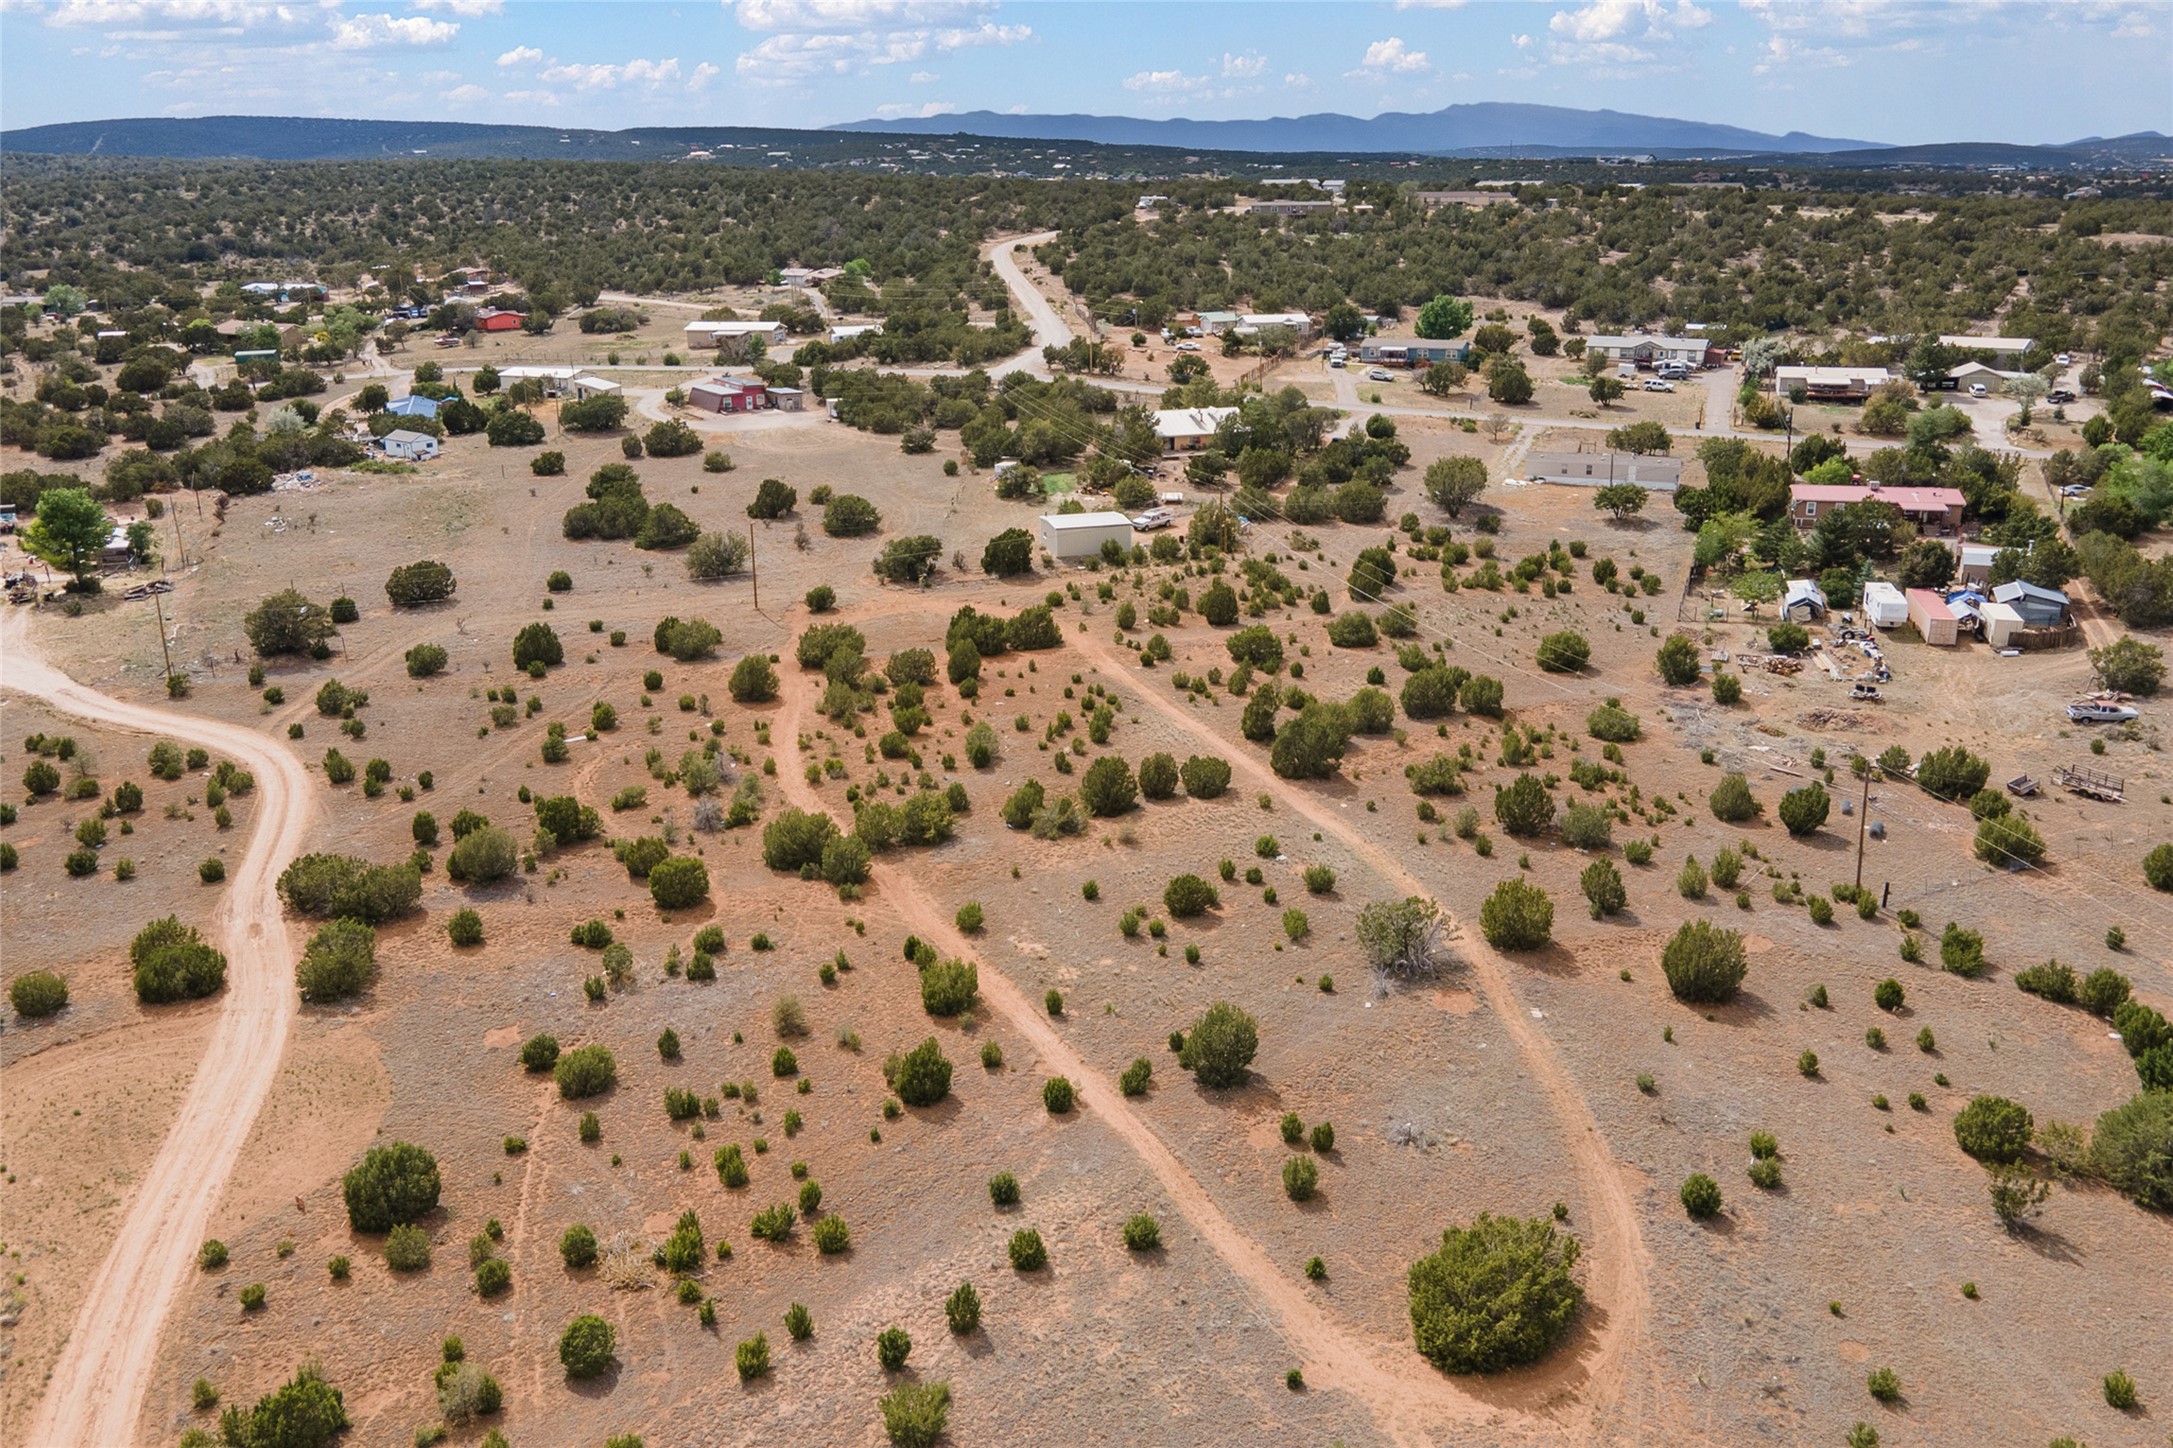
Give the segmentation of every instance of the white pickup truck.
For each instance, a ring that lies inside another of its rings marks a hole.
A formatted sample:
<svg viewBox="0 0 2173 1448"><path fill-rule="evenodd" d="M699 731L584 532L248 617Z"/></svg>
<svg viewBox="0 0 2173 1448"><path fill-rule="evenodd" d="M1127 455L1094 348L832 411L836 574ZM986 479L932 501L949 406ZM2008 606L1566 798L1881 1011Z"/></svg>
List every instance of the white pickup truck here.
<svg viewBox="0 0 2173 1448"><path fill-rule="evenodd" d="M1132 527L1137 531L1152 531L1171 526L1174 521L1174 516L1169 509L1161 507L1153 507L1130 519Z"/></svg>

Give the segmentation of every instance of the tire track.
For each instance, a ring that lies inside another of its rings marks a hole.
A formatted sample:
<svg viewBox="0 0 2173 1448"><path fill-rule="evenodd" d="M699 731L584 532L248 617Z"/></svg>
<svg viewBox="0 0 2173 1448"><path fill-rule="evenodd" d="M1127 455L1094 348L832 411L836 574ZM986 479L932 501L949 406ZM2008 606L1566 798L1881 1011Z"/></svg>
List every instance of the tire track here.
<svg viewBox="0 0 2173 1448"><path fill-rule="evenodd" d="M28 638L28 618L20 611L0 625L0 648L8 665L1 683L73 716L149 735L172 735L219 750L253 772L262 802L244 856L212 918L210 934L228 954L229 970L219 1015L178 1115L144 1177L92 1282L24 1440L34 1448L124 1448L139 1441L137 1422L156 1362L163 1328L223 1190L278 1070L298 1004L291 982L293 954L275 887L280 870L298 853L316 812L307 773L290 751L246 727L125 703L80 685L49 664Z"/></svg>

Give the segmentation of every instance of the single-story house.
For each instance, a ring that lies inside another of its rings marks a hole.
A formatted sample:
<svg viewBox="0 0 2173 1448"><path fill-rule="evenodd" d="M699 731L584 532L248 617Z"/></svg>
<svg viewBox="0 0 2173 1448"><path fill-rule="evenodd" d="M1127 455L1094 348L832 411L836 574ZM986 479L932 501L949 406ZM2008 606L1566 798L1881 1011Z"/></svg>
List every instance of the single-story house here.
<svg viewBox="0 0 2173 1448"><path fill-rule="evenodd" d="M1157 410L1152 415L1156 433L1166 451L1187 451L1204 449L1212 442L1222 422L1238 414L1237 407L1208 407L1202 408Z"/></svg>
<svg viewBox="0 0 2173 1448"><path fill-rule="evenodd" d="M1135 204L1135 209L1145 211L1154 210L1169 202L1170 197L1166 195L1149 193L1140 196Z"/></svg>
<svg viewBox="0 0 2173 1448"><path fill-rule="evenodd" d="M1594 452L1557 453L1536 452L1527 457L1524 470L1529 480L1596 488L1615 483L1632 483L1650 490L1671 493L1680 485L1683 460L1665 456Z"/></svg>
<svg viewBox="0 0 2173 1448"><path fill-rule="evenodd" d="M1959 547L1959 561L1955 577L1955 582L1980 586L1986 582L1994 560L2000 550L1996 545L1965 543Z"/></svg>
<svg viewBox="0 0 2173 1448"><path fill-rule="evenodd" d="M253 362L262 361L277 362L280 354L277 349L252 349L237 351L234 355L234 361L239 366L245 366Z"/></svg>
<svg viewBox="0 0 2173 1448"><path fill-rule="evenodd" d="M1276 313L1254 313L1242 314L1237 321L1236 330L1247 334L1270 328L1279 327L1291 329L1301 339L1311 337L1314 327L1313 319L1304 312L1280 312Z"/></svg>
<svg viewBox="0 0 2173 1448"><path fill-rule="evenodd" d="M1119 512L1105 511L1070 514L1041 515L1040 522L1043 547L1059 562L1077 562L1098 558L1105 541L1113 541L1128 551L1132 543L1132 525L1128 516Z"/></svg>
<svg viewBox="0 0 2173 1448"><path fill-rule="evenodd" d="M101 563L107 566L125 566L133 560L133 552L129 543L127 528L125 524L114 524L101 553Z"/></svg>
<svg viewBox="0 0 2173 1448"><path fill-rule="evenodd" d="M475 313L475 324L478 330L494 333L521 329L526 319L520 312L503 309L484 308Z"/></svg>
<svg viewBox="0 0 2173 1448"><path fill-rule="evenodd" d="M1586 340L1586 356L1596 355L1617 363L1631 363L1641 368L1650 368L1665 362L1674 362L1688 368L1702 367L1708 344L1703 337L1661 336L1646 334L1595 334Z"/></svg>
<svg viewBox="0 0 2173 1448"><path fill-rule="evenodd" d="M379 440L379 448L387 457L413 461L422 461L437 458L440 449L438 440L428 434L405 430L395 430Z"/></svg>
<svg viewBox="0 0 2173 1448"><path fill-rule="evenodd" d="M1841 367L1783 366L1774 370L1774 390L1778 396L1792 396L1800 386L1807 398L1818 400L1863 400L1892 380L1892 374L1883 367Z"/></svg>
<svg viewBox="0 0 2173 1448"><path fill-rule="evenodd" d="M1966 501L1959 489L1941 487L1880 485L1876 483L1823 485L1798 483L1792 486L1788 514L1799 529L1810 529L1823 509L1869 501L1880 501L1894 505L1923 532L1954 535L1959 530Z"/></svg>
<svg viewBox="0 0 2173 1448"><path fill-rule="evenodd" d="M1471 346L1466 339L1383 338L1370 337L1360 341L1359 360L1365 363L1416 369L1440 362L1465 362Z"/></svg>
<svg viewBox="0 0 2173 1448"><path fill-rule="evenodd" d="M840 343L868 334L879 334L883 329L880 322L860 324L834 324L828 330L828 341L833 344Z"/></svg>
<svg viewBox="0 0 2173 1448"><path fill-rule="evenodd" d="M1979 612L1986 641L1994 648L2008 648L2015 635L2023 631L2027 625L2021 613L2008 604L1994 601L1983 604Z"/></svg>
<svg viewBox="0 0 2173 1448"><path fill-rule="evenodd" d="M1232 312L1211 310L1198 313L1197 326L1204 335L1218 335L1237 325L1240 319L1238 314Z"/></svg>
<svg viewBox="0 0 2173 1448"><path fill-rule="evenodd" d="M558 397L571 390L579 372L575 367L529 364L513 364L498 369L502 385L525 380L534 380L541 383L545 397Z"/></svg>
<svg viewBox="0 0 2173 1448"><path fill-rule="evenodd" d="M779 271L780 284L789 287L806 287L819 285L823 282L844 275L843 269L836 267L815 268L797 267L785 267Z"/></svg>
<svg viewBox="0 0 2173 1448"><path fill-rule="evenodd" d="M392 400L386 407L387 412L396 416L436 419L441 403L436 399L418 395L409 395Z"/></svg>
<svg viewBox="0 0 2173 1448"><path fill-rule="evenodd" d="M587 374L574 376L567 384L577 400L586 400L592 396L616 394L621 391L621 385L615 381Z"/></svg>
<svg viewBox="0 0 2173 1448"><path fill-rule="evenodd" d="M1971 361L1959 365L1948 372L1946 380L1954 389L1966 389L1976 384L1983 384L1991 391L1998 391L2008 380L2024 374L1997 369L1980 362Z"/></svg>
<svg viewBox="0 0 2173 1448"><path fill-rule="evenodd" d="M716 348L723 355L745 355L756 340L769 347L779 346L788 338L784 323L771 321L703 321L688 322L682 331L688 346Z"/></svg>
<svg viewBox="0 0 2173 1448"><path fill-rule="evenodd" d="M1450 206L1477 208L1514 200L1513 196L1503 191L1459 190L1421 190L1413 192L1413 200L1425 210L1432 210Z"/></svg>
<svg viewBox="0 0 2173 1448"><path fill-rule="evenodd" d="M1941 345L1959 350L2018 356L2026 352L2035 344L2034 339L1962 334L1942 334L1937 339Z"/></svg>
<svg viewBox="0 0 2173 1448"><path fill-rule="evenodd" d="M1291 217L1311 215L1331 211L1335 205L1334 200L1281 199L1252 200L1246 208L1250 213Z"/></svg>
<svg viewBox="0 0 2173 1448"><path fill-rule="evenodd" d="M770 405L766 387L758 380L727 377L717 377L698 382L687 389L687 400L690 405L714 413L741 413L761 410Z"/></svg>
<svg viewBox="0 0 2173 1448"><path fill-rule="evenodd" d="M1909 621L1915 626L1926 644L1947 647L1955 646L1958 641L1958 620L1942 598L1935 592L1923 589L1908 589L1905 593Z"/></svg>
<svg viewBox="0 0 2173 1448"><path fill-rule="evenodd" d="M774 410L796 412L804 410L805 393L802 389L772 386L765 388L769 406Z"/></svg>
<svg viewBox="0 0 2173 1448"><path fill-rule="evenodd" d="M2069 598L2063 591L2016 580L1999 585L1991 591L1993 602L2009 606L2020 614L2026 625L2033 628L2062 626L2068 622Z"/></svg>
<svg viewBox="0 0 2173 1448"><path fill-rule="evenodd" d="M1907 602L1902 592L1894 584L1884 581L1871 581L1863 589L1863 607L1867 620L1879 628L1888 629L1897 626L1908 618Z"/></svg>
<svg viewBox="0 0 2173 1448"><path fill-rule="evenodd" d="M1780 608L1782 618L1801 623L1823 618L1827 611L1827 599L1816 581L1808 579L1787 580Z"/></svg>

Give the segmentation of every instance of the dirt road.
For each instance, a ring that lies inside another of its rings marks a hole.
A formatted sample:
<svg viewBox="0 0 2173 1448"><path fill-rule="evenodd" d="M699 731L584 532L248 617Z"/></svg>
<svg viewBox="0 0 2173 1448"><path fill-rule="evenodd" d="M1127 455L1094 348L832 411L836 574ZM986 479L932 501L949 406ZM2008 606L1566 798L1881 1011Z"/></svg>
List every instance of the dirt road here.
<svg viewBox="0 0 2173 1448"><path fill-rule="evenodd" d="M1051 231L1005 239L991 245L985 253L999 276L1005 283L1030 327L1033 337L1032 359L1038 362L1039 349L1049 346L1062 347L1072 340L1073 334L1054 307L1035 285L1026 278L1015 256L1016 248L1038 246L1054 238L1057 233Z"/></svg>
<svg viewBox="0 0 2173 1448"><path fill-rule="evenodd" d="M0 625L0 687L18 690L75 717L206 746L252 772L261 801L259 822L206 933L228 955L229 969L220 1014L176 1120L136 1193L89 1290L25 1441L32 1448L125 1448L140 1441L136 1425L167 1315L193 1264L215 1206L278 1070L297 1002L291 975L293 952L274 885L281 870L298 853L315 814L314 792L302 765L289 750L248 728L122 702L79 685L46 662L29 637L29 615L17 609Z"/></svg>

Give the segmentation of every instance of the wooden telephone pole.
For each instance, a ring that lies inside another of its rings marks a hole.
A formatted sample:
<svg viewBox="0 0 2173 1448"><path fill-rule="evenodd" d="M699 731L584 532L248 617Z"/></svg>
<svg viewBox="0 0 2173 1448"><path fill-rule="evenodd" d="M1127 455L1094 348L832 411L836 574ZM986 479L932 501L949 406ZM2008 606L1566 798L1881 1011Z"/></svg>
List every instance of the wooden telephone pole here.
<svg viewBox="0 0 2173 1448"><path fill-rule="evenodd" d="M760 614L759 595L759 576L755 561L755 531L750 522L748 526L749 560L750 578L753 591L752 599L754 610Z"/></svg>

